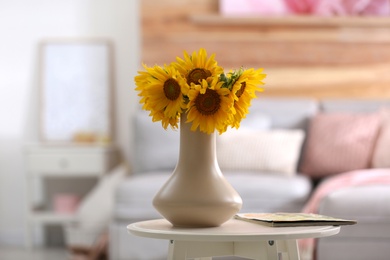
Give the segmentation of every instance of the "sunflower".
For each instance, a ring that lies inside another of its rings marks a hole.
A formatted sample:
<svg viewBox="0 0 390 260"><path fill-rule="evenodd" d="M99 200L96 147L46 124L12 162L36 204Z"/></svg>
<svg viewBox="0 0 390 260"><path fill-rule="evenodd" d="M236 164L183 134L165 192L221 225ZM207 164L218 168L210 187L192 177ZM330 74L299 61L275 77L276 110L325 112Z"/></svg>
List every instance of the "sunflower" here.
<svg viewBox="0 0 390 260"><path fill-rule="evenodd" d="M178 61L171 64L186 78L187 85L190 87L191 83L198 84L204 79L208 79L210 77L219 77L220 74L223 73L223 68L219 66L215 60L215 54L212 54L209 58L205 49L201 48L198 53L194 51L191 56L184 50L184 59L177 57L176 60Z"/></svg>
<svg viewBox="0 0 390 260"><path fill-rule="evenodd" d="M139 102L139 103L143 104L143 109L146 109L146 103L148 103L147 98L148 100L147 95L145 89L145 85L146 87L148 83L149 85L148 78L150 76L148 72L143 71L139 71L139 76L138 74L135 78L136 87L135 90L139 91L138 97L139 95L141 98ZM145 67L144 63L143 66Z"/></svg>
<svg viewBox="0 0 390 260"><path fill-rule="evenodd" d="M189 100L187 114L187 123L192 122L191 130L196 131L199 127L199 130L205 133L210 134L216 130L220 133L226 132L227 126L227 122L231 121L230 117L232 116L231 109L234 99L229 93L229 89L222 87L223 82L219 82L218 78L214 78L211 82L204 79L200 83L200 85L191 84L191 88L188 92L188 96Z"/></svg>
<svg viewBox="0 0 390 260"><path fill-rule="evenodd" d="M266 76L266 74L263 74L263 69L254 70L252 67L252 69L244 70L240 69L238 72L234 72L229 74L230 78L234 78L231 88L231 94L235 100L234 105L235 112L233 115L231 125L238 129L240 125L242 119L245 118L253 98L256 98L256 92L260 92L264 90L258 85L262 85L265 83L262 81Z"/></svg>
<svg viewBox="0 0 390 260"><path fill-rule="evenodd" d="M170 118L165 116L163 111L159 111L152 113L149 115L152 117L152 121L154 122L161 121L161 123L164 129L167 129L169 125L173 129L178 129L178 125L180 114L179 114L175 117Z"/></svg>
<svg viewBox="0 0 390 260"><path fill-rule="evenodd" d="M151 111L150 115L153 117L153 121L162 121L162 125L166 129L169 124L172 128L177 128L177 124L180 113L186 108L185 100L182 93L182 86L186 85L184 78L180 74L173 66L169 66L159 67L161 66L148 67L144 65L146 72L139 72L139 75L135 77L136 89L140 92L138 94L141 98L140 103L143 104L143 109ZM188 90L183 90L185 93Z"/></svg>
<svg viewBox="0 0 390 260"><path fill-rule="evenodd" d="M146 71L140 71L135 78L136 87L143 109L149 111L153 122L160 121L165 130L169 126L177 129L181 113L186 113L188 123L192 122L191 131L199 131L209 134L216 130L221 134L226 131L228 126L238 128L242 120L249 111L252 99L256 97L256 92L264 90L258 85L263 85L263 80L266 76L261 69L256 70L252 68L247 70L241 69L224 74L222 67L218 66L214 54L208 56L206 50L202 48L198 52L194 51L191 55L184 51L184 58L176 57L176 61L169 65L149 67L143 65Z"/></svg>

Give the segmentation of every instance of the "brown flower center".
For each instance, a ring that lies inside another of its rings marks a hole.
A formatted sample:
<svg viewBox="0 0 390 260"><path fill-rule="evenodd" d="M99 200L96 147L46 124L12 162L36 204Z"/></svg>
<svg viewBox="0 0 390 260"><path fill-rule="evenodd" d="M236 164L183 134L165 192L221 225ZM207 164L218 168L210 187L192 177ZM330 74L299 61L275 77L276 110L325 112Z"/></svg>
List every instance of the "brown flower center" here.
<svg viewBox="0 0 390 260"><path fill-rule="evenodd" d="M246 82L242 82L241 84L241 88L236 92L236 96L239 98L241 97L245 90L246 86Z"/></svg>
<svg viewBox="0 0 390 260"><path fill-rule="evenodd" d="M173 101L174 100L175 100L180 96L181 90L180 86L176 80L172 78L170 78L164 82L164 86L163 87L166 98Z"/></svg>
<svg viewBox="0 0 390 260"><path fill-rule="evenodd" d="M191 83L198 84L199 84L200 80L205 79L206 79L211 76L211 72L208 70L203 69L199 68L194 68L196 69L191 70L188 75L187 78L187 82L190 86Z"/></svg>
<svg viewBox="0 0 390 260"><path fill-rule="evenodd" d="M207 89L205 93L206 94L200 94L196 97L195 104L196 107L199 112L203 115L212 115L216 113L219 109L221 105L221 99L217 92L216 91L211 89Z"/></svg>

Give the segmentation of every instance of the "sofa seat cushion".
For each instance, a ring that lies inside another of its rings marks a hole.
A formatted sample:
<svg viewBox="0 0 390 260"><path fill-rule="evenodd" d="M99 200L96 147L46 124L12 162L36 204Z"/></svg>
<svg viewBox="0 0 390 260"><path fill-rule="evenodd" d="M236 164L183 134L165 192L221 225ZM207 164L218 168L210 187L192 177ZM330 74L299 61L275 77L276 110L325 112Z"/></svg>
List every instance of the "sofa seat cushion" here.
<svg viewBox="0 0 390 260"><path fill-rule="evenodd" d="M299 174L294 176L288 177L271 173L261 172L229 172L227 171L223 173L225 177L241 196L243 200L243 204L241 212L300 212L303 206L309 197L312 187L310 179L305 176Z"/></svg>
<svg viewBox="0 0 390 260"><path fill-rule="evenodd" d="M224 175L230 183L239 193L243 200L243 205L242 212L257 211L255 212L296 211L300 211L311 191L311 183L307 177L299 175L292 177L288 177L264 173L250 172L227 172ZM116 205L114 213L114 218L119 219L148 219L161 217L152 205L152 201L156 193L163 185L168 178L171 172L154 172L156 173L140 174L129 177L119 185L116 195Z"/></svg>
<svg viewBox="0 0 390 260"><path fill-rule="evenodd" d="M356 225L343 227L338 237L370 238L368 237L376 238L383 237L390 238L390 185L382 184L352 187L351 187L338 190L329 194L323 198L319 206L319 213L321 214L344 218L357 220L358 224Z"/></svg>
<svg viewBox="0 0 390 260"><path fill-rule="evenodd" d="M318 240L317 249L317 260L349 259L360 260L373 259L382 260L389 259L390 251L389 245L390 241L390 189L389 185L377 184L379 185L360 186L347 188L333 192L322 199L319 210L321 214L350 219L356 219L358 224L351 226L346 226L342 227L338 235Z"/></svg>

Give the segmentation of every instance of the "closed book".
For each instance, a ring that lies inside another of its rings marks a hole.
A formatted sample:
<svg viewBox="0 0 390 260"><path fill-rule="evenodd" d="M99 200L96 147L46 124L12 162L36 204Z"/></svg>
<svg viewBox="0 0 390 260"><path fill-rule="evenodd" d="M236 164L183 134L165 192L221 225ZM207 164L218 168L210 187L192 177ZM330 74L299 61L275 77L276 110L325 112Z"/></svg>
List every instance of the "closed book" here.
<svg viewBox="0 0 390 260"><path fill-rule="evenodd" d="M240 213L235 215L235 219L242 220L274 227L282 227L305 226L333 226L348 225L352 225L357 223L357 221L338 218L316 214L306 213L288 213L280 212L278 213Z"/></svg>

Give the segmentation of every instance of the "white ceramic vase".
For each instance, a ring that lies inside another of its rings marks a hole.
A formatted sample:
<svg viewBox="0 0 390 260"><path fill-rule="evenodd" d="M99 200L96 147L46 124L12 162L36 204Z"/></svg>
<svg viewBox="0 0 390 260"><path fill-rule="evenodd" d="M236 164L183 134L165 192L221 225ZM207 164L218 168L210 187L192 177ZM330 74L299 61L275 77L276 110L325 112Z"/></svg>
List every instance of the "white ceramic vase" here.
<svg viewBox="0 0 390 260"><path fill-rule="evenodd" d="M185 123L186 115L182 115L180 122L180 150L178 162L175 169L170 177L155 196L153 201L153 205L160 214L175 226L186 227L208 227L219 226L231 218L241 209L242 203L241 197L224 177L218 165L216 153L216 133L208 134L198 131L190 131L191 124Z"/></svg>

